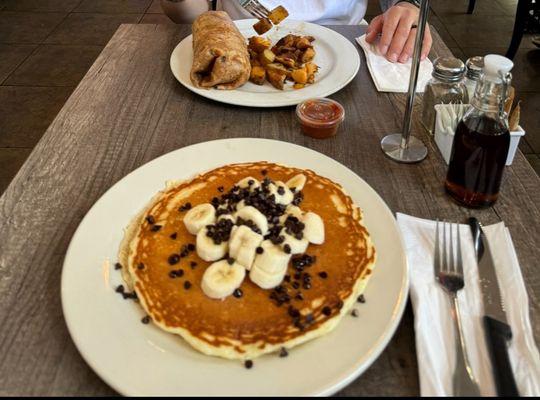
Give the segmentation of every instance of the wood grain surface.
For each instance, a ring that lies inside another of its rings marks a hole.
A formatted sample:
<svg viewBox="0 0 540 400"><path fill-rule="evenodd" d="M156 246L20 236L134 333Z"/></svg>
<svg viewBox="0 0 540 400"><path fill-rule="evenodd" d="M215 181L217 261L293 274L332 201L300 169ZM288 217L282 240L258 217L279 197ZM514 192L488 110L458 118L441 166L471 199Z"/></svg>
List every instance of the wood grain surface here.
<svg viewBox="0 0 540 400"><path fill-rule="evenodd" d="M471 212L452 203L442 190L446 167L434 143L420 127L416 111L413 130L429 147L429 156L424 162L414 165L401 165L388 160L380 150L379 142L386 134L400 131L406 95L377 93L360 50L363 65L354 81L332 97L344 105L347 117L338 136L330 140L318 141L302 135L295 119L294 108L252 109L229 106L204 99L183 88L169 71L169 55L180 40L190 33L190 26L146 25L122 25L63 108L0 200L0 395L111 395L115 394L85 363L74 346L67 331L61 309L60 280L63 259L71 237L83 217L96 200L130 171L163 154L190 144L227 137L253 137L270 138L296 143L324 153L349 167L372 185L394 211L422 217L463 221ZM516 246L529 296L532 321L536 340L540 339L540 275L538 271L540 232L540 179L519 151L512 167L506 170L501 197L495 208L473 213L486 224L504 220L509 227ZM339 394L345 395L415 395L419 393L412 310L408 307L400 327L386 350L362 376ZM336 30L351 40L363 32L362 27L334 26ZM435 40L431 58L451 53L435 32Z"/></svg>

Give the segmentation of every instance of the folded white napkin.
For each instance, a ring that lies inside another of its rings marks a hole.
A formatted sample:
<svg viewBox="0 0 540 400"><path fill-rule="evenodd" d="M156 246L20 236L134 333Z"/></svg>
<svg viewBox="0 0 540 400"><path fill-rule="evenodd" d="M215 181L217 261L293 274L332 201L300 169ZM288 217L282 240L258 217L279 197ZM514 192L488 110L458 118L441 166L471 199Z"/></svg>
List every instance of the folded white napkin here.
<svg viewBox="0 0 540 400"><path fill-rule="evenodd" d="M421 396L452 396L452 376L455 363L454 326L451 319L449 298L434 280L433 263L435 228L435 222L417 218L398 213L397 218L404 239L411 276L410 292L415 316L416 347L419 370ZM506 309L508 322L512 328L513 338L509 346L509 355L520 394L526 396L540 396L540 356L534 340L529 317L528 299L517 257L509 232L503 223L495 224L484 228L496 266L496 271ZM490 359L486 345L483 327L483 306L476 260L469 225L460 225L465 283L464 289L458 294L462 315L462 321L468 354L474 374L478 381L482 395L495 395L496 391L492 376Z"/></svg>
<svg viewBox="0 0 540 400"><path fill-rule="evenodd" d="M384 56L379 55L376 44L370 44L365 41L365 35L355 39L364 51L371 76L378 91L383 92L408 92L412 58L406 63L393 62L388 61ZM430 60L427 58L420 62L417 84L417 93L423 92L426 85L430 79L432 74L433 66Z"/></svg>

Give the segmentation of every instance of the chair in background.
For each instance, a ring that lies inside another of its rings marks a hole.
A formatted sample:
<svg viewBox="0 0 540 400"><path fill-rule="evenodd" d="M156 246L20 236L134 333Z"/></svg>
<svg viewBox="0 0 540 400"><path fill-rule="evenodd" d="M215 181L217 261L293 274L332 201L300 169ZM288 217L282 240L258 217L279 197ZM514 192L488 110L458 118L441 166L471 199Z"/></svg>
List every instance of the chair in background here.
<svg viewBox="0 0 540 400"><path fill-rule="evenodd" d="M530 14L536 12L536 18L538 18L538 14L540 10L540 1L528 0L518 0L515 20L511 42L506 54L507 58L513 59L519 47L524 34L529 24L529 19L534 20L535 16ZM469 3L467 13L472 14L475 8L476 0L469 0Z"/></svg>

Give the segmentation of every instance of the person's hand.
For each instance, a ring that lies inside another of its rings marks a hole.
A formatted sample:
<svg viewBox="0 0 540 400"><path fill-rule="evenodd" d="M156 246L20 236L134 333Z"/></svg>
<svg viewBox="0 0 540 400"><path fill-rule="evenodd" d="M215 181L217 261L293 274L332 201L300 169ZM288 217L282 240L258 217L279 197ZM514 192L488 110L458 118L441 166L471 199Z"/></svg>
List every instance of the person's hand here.
<svg viewBox="0 0 540 400"><path fill-rule="evenodd" d="M400 2L387 10L384 14L379 15L372 20L367 29L366 40L369 44L375 42L379 35L382 34L379 41L378 48L379 52L392 62L398 61L405 64L413 55L416 30L413 26L418 23L419 10L415 5L405 2ZM426 27L421 54L421 60L425 59L428 55L432 44L432 39L428 23Z"/></svg>

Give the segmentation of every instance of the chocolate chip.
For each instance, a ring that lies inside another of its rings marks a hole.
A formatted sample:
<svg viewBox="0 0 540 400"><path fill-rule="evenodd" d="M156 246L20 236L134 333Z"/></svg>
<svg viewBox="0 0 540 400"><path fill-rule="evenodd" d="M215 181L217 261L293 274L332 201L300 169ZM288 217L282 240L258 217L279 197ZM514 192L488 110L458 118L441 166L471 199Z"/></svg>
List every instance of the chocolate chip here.
<svg viewBox="0 0 540 400"><path fill-rule="evenodd" d="M326 316L330 316L332 313L332 311L330 307L326 306L322 309L322 313Z"/></svg>
<svg viewBox="0 0 540 400"><path fill-rule="evenodd" d="M191 243L187 245L188 252L189 251L195 251L196 247L194 244Z"/></svg>
<svg viewBox="0 0 540 400"><path fill-rule="evenodd" d="M262 170L261 171L261 175L266 176L268 172L266 171L268 170L264 169Z"/></svg>
<svg viewBox="0 0 540 400"><path fill-rule="evenodd" d="M262 254L264 253L264 249L263 248L259 246L258 248L257 246L256 253L258 254Z"/></svg>
<svg viewBox="0 0 540 400"><path fill-rule="evenodd" d="M162 226L160 225L153 225L151 229L152 232L159 232L157 231L161 230Z"/></svg>
<svg viewBox="0 0 540 400"><path fill-rule="evenodd" d="M294 289L299 289L300 285L298 282L294 282L293 281L292 286Z"/></svg>
<svg viewBox="0 0 540 400"><path fill-rule="evenodd" d="M174 269L173 271L170 271L168 275L169 275L170 278L175 279L177 277L177 273Z"/></svg>
<svg viewBox="0 0 540 400"><path fill-rule="evenodd" d="M153 216L149 215L151 216L147 216L146 219L147 222L152 225L155 224L155 220Z"/></svg>
<svg viewBox="0 0 540 400"><path fill-rule="evenodd" d="M351 315L356 318L359 316L359 313L357 309L353 309L351 312Z"/></svg>
<svg viewBox="0 0 540 400"><path fill-rule="evenodd" d="M179 263L180 259L180 255L176 254L171 254L168 259L168 263L171 265L175 265Z"/></svg>
<svg viewBox="0 0 540 400"><path fill-rule="evenodd" d="M122 293L120 294L124 293L125 289L123 285L119 285L116 289L115 291L118 293Z"/></svg>
<svg viewBox="0 0 540 400"><path fill-rule="evenodd" d="M138 269L141 270L145 269L145 265L143 263L139 263L137 266Z"/></svg>
<svg viewBox="0 0 540 400"><path fill-rule="evenodd" d="M255 181L251 179L248 181L248 185L250 186L254 185Z"/></svg>
<svg viewBox="0 0 540 400"><path fill-rule="evenodd" d="M298 293L297 295L296 293L295 299L300 301L304 300L304 298L302 294L303 293Z"/></svg>
<svg viewBox="0 0 540 400"><path fill-rule="evenodd" d="M253 361L251 360L246 360L244 363L245 368L247 369L251 369L253 366Z"/></svg>
<svg viewBox="0 0 540 400"><path fill-rule="evenodd" d="M283 195L285 194L285 190L284 187L280 186L279 186L277 190L277 192L279 195Z"/></svg>
<svg viewBox="0 0 540 400"><path fill-rule="evenodd" d="M289 354L286 348L282 347L280 351L279 356L280 358L284 358L288 356Z"/></svg>
<svg viewBox="0 0 540 400"><path fill-rule="evenodd" d="M189 290L190 289L192 285L189 281L185 281L183 287L184 285L184 289L186 290Z"/></svg>
<svg viewBox="0 0 540 400"><path fill-rule="evenodd" d="M233 296L236 298L241 298L243 295L243 291L239 288L238 288L234 291Z"/></svg>
<svg viewBox="0 0 540 400"><path fill-rule="evenodd" d="M327 279L328 277L328 276L327 272L321 271L323 272L319 272L318 276L319 274L319 278L320 277L323 279Z"/></svg>
<svg viewBox="0 0 540 400"><path fill-rule="evenodd" d="M217 189L220 193L224 192L224 187L223 186L219 186Z"/></svg>
<svg viewBox="0 0 540 400"><path fill-rule="evenodd" d="M115 270L117 270L122 269L122 265L121 264L117 262L116 264L115 262Z"/></svg>
<svg viewBox="0 0 540 400"><path fill-rule="evenodd" d="M171 240L172 239L175 240L177 239L177 234L176 232L170 235Z"/></svg>
<svg viewBox="0 0 540 400"><path fill-rule="evenodd" d="M150 316L146 316L142 318L141 321L144 324L149 324L151 320Z"/></svg>
<svg viewBox="0 0 540 400"><path fill-rule="evenodd" d="M310 284L312 283L306 282L303 283L303 287L306 291L307 290L311 289L312 285Z"/></svg>
<svg viewBox="0 0 540 400"><path fill-rule="evenodd" d="M230 258L230 256L227 260L227 263L232 266L235 262L234 258Z"/></svg>
<svg viewBox="0 0 540 400"><path fill-rule="evenodd" d="M360 303L364 303L366 302L365 298L363 294L362 293L359 297L358 295L357 301Z"/></svg>
<svg viewBox="0 0 540 400"><path fill-rule="evenodd" d="M342 309L344 305L343 301L340 300L337 304L336 307L339 311L340 310Z"/></svg>
<svg viewBox="0 0 540 400"><path fill-rule="evenodd" d="M191 268L194 269L197 267L197 262L193 261L191 261L190 264Z"/></svg>
<svg viewBox="0 0 540 400"><path fill-rule="evenodd" d="M292 250L289 244L285 244L283 248L283 249L286 254L291 254Z"/></svg>

